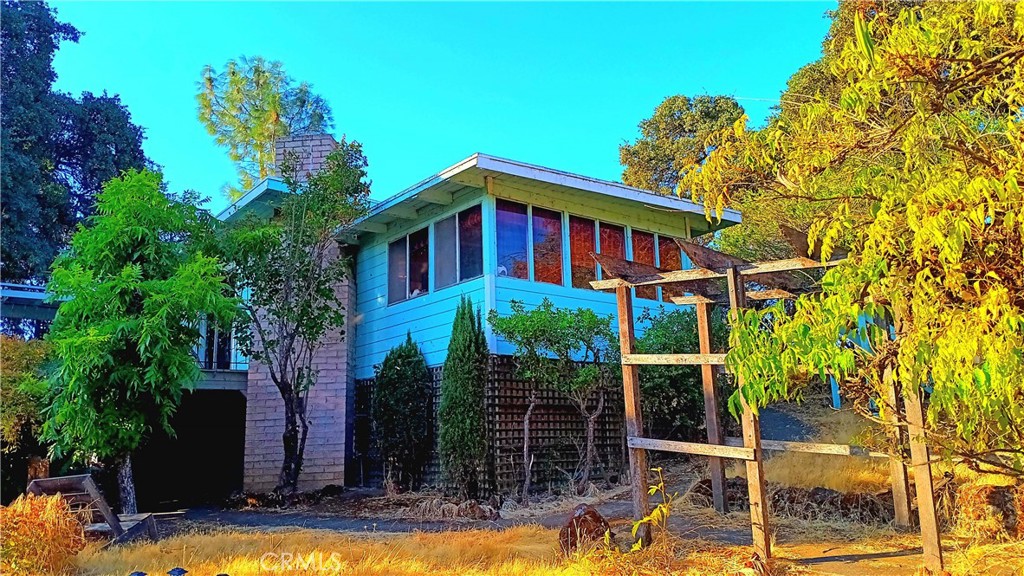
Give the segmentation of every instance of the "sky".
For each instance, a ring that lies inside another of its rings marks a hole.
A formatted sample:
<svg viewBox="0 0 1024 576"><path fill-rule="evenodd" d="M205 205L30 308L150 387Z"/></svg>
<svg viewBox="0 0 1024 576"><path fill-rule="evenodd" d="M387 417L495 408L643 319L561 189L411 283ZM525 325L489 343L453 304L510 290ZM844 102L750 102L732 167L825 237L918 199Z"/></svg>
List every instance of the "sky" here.
<svg viewBox="0 0 1024 576"><path fill-rule="evenodd" d="M724 94L736 97L756 125L764 122L792 73L819 57L833 2L533 3L363 3L227 2L219 3L129 2L54 2L59 17L84 32L79 44L63 43L54 60L57 90L119 94L137 123L145 129L144 151L161 167L171 190L193 189L211 198L209 207L217 212L228 204L220 188L236 179L233 165L197 120L195 96L201 69L244 55L280 60L293 78L309 82L334 108L335 134L360 141L368 158L374 198L386 198L478 151L602 179L621 180L618 146L639 136L637 126L665 97L676 94Z"/></svg>

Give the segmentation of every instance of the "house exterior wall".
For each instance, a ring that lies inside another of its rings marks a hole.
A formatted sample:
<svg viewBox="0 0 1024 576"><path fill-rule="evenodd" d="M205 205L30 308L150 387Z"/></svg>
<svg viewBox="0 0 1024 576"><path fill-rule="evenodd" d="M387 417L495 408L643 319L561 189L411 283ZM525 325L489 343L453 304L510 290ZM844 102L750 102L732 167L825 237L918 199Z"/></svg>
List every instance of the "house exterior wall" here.
<svg viewBox="0 0 1024 576"><path fill-rule="evenodd" d="M299 490L314 490L330 484L343 484L345 477L345 455L348 438L346 420L351 399L352 379L352 347L350 343L352 308L356 286L353 281L346 281L337 287L337 292L346 310L346 320L344 329L330 332L312 362L319 373L317 383L309 390L307 404L309 431L305 448L304 462L299 479ZM284 412L280 393L270 378L267 365L250 360L248 375L243 486L246 491L269 492L276 486L283 458L282 436L284 431Z"/></svg>
<svg viewBox="0 0 1024 576"><path fill-rule="evenodd" d="M388 281L387 250L389 243L426 226L430 227L430 244L434 241L433 223L482 202L485 195L483 190L476 188L466 188L454 197L450 205L421 210L417 218L400 227L394 226L388 233L372 235L360 245L356 258L355 273L358 283L355 301L355 316L352 322L354 333L354 377L361 379L374 377L374 367L382 362L388 351L402 343L409 332L422 350L430 366L441 365L445 360L455 312L461 297L466 294L478 308L484 305L484 277L478 277L436 290L434 284L433 247L430 260L429 293L388 305ZM488 238L493 238L493 231L485 208L483 213L484 269L488 269L486 257Z"/></svg>
<svg viewBox="0 0 1024 576"><path fill-rule="evenodd" d="M497 177L489 193L482 188L468 187L458 194L451 205L420 211L416 220L405 221L401 226L391 225L387 234L374 234L361 244L357 255L355 272L359 284L353 321L354 337L354 377L358 379L373 378L374 370L390 349L402 342L408 332L424 353L429 366L439 366L445 361L452 322L460 297L466 294L484 314L493 309L500 314L509 314L511 301L518 300L532 308L548 297L556 307L588 307L601 314L616 316L617 310L614 294L501 276L495 273L497 260L495 202L500 198L563 212L563 228L567 228L568 214L584 217L670 237L688 238L693 215L654 210L636 203L604 198L583 192L574 192L516 181L515 186L503 184ZM434 286L433 223L478 203L482 205L483 276L437 290ZM428 294L388 305L388 243L425 227L430 227L431 260L430 289ZM678 308L674 304L637 298L633 307L637 321L646 311L657 312L659 307ZM494 335L486 325L491 352L505 355L514 353L513 347ZM563 241L563 274L568 285L569 249L567 237ZM630 240L627 244L627 258L633 257ZM683 267L690 266L683 254ZM642 333L643 325L637 325L638 332Z"/></svg>

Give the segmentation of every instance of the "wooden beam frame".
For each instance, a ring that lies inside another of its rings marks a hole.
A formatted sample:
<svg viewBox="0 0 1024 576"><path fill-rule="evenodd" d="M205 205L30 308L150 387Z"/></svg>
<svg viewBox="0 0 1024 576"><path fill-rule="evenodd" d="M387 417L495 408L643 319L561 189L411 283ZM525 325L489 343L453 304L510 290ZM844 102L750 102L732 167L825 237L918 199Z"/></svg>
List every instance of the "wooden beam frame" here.
<svg viewBox="0 0 1024 576"><path fill-rule="evenodd" d="M621 363L625 365L725 365L726 354L702 354L626 354L622 355Z"/></svg>
<svg viewBox="0 0 1024 576"><path fill-rule="evenodd" d="M643 425L640 399L639 370L638 365L622 364L622 371L626 432L628 437L643 437ZM638 521L650 514L650 508L648 494L648 462L645 450L631 446L628 450L631 488L634 508L634 520ZM635 352L635 331L633 320L632 290L624 286L616 289L618 321L620 338L620 350L623 358ZM645 523L640 525L636 533L638 541L650 544L651 532L649 524Z"/></svg>
<svg viewBox="0 0 1024 576"><path fill-rule="evenodd" d="M745 462L750 508L752 538L755 552L764 561L771 559L771 539L768 512L768 502L766 482L763 466L763 453L759 422L759 418L741 395L743 410L741 420L744 447L753 450L753 459ZM743 280L738 266L727 270L727 277L730 300L730 313L734 316L741 313L746 306ZM737 376L737 387L742 388L743 382L742 377Z"/></svg>
<svg viewBox="0 0 1024 576"><path fill-rule="evenodd" d="M782 299L795 299L798 295L786 290L778 289L768 289L770 290L750 291L747 292L747 299L760 301ZM728 303L727 295L723 295L712 298L702 295L691 295L687 296L675 297L670 298L672 302L679 305L688 305L718 303Z"/></svg>
<svg viewBox="0 0 1024 576"><path fill-rule="evenodd" d="M705 418L705 425L708 443L719 445L723 444L724 435L719 417L719 405L713 367L708 364L701 364L701 370L702 388L704 400ZM709 470L712 487L712 502L715 509L722 514L728 513L728 501L726 491L726 483L725 466L722 458L713 455L709 460ZM711 340L711 303L701 303L696 306L697 324L699 344L699 350L701 354L710 354L712 345Z"/></svg>
<svg viewBox="0 0 1024 576"><path fill-rule="evenodd" d="M842 456L859 456L873 458L889 458L888 454L871 450L858 446L843 444L819 443L771 440L761 439L761 446L763 450L773 451L794 452ZM723 444L730 446L744 446L743 438L727 437Z"/></svg>
<svg viewBox="0 0 1024 576"><path fill-rule="evenodd" d="M681 283L727 277L728 270L717 270L701 268L672 271L626 279L614 279L591 281L592 288L599 290L613 289L621 285L633 287ZM838 264L841 260L835 260L824 262L807 258L794 258L760 263L753 263L733 268L742 276L755 276L763 274L832 267Z"/></svg>
<svg viewBox="0 0 1024 576"><path fill-rule="evenodd" d="M653 450L695 455L709 456L719 458L725 458L749 461L754 459L754 452L752 448L689 442L663 440L637 437L628 437L627 444L631 448L641 448L647 450Z"/></svg>
<svg viewBox="0 0 1024 576"><path fill-rule="evenodd" d="M763 560L771 558L771 540L766 483L763 465L765 450L879 458L889 458L897 528L910 525L910 499L907 469L902 457L904 442L908 442L918 504L925 566L931 572L941 572L943 563L928 449L925 436L924 411L922 393L900 394L888 370L885 376L891 409L888 417L894 428L895 456L852 445L762 440L758 416L742 397L742 438L727 438L722 435L714 379L714 366L724 364L726 355L711 353L710 315L711 307L724 301L720 283L707 281L725 278L731 315L740 314L749 300L764 300L796 297L787 287L745 292L745 282L772 284L772 275L781 272L830 267L842 262L839 258L824 262L801 257L762 263L736 263L726 268L665 271L650 266L594 254L601 266L617 278L590 282L594 289L614 289L616 294L622 363L627 437L635 518L639 519L649 514L646 449L709 456L714 507L721 512L727 511L723 458L743 460L746 470L753 544L756 555ZM705 403L705 421L708 432L708 443L668 441L644 437L640 408L639 365L693 365L700 364ZM675 304L696 305L700 350L699 354L636 354L633 320L632 287L657 285L696 294L672 297ZM649 543L649 526L643 525L640 533L642 540ZM901 413L905 414L907 425L905 433L898 424L902 421Z"/></svg>
<svg viewBox="0 0 1024 576"><path fill-rule="evenodd" d="M883 373L883 382L886 388L888 402L890 407L886 414L889 424L892 428L891 435L894 451L897 457L889 458L890 476L894 500L894 525L900 529L907 529L911 527L911 500L907 467L903 458L906 442L906 431L900 426L899 417L904 404L901 398L899 389L892 376L892 368L887 366Z"/></svg>
<svg viewBox="0 0 1024 576"><path fill-rule="evenodd" d="M943 569L943 559L934 492L930 458L925 436L923 403L920 389L903 392L905 406L912 467L915 483L925 568L936 574L941 573Z"/></svg>

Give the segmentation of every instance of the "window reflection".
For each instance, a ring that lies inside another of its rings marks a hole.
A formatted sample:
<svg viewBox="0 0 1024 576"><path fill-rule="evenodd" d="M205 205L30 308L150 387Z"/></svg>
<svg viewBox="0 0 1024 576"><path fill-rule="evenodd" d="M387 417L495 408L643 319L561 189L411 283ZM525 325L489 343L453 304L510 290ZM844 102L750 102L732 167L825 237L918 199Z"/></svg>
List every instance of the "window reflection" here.
<svg viewBox="0 0 1024 576"><path fill-rule="evenodd" d="M633 254L633 261L653 266L656 265L655 250L655 239L654 234L635 230L632 231ZM657 288L654 286L642 286L636 288L636 297L657 300Z"/></svg>
<svg viewBox="0 0 1024 576"><path fill-rule="evenodd" d="M499 199L496 205L497 257L497 275L525 279L529 278L528 258L527 260L528 240L527 232L528 226L526 205Z"/></svg>
<svg viewBox="0 0 1024 576"><path fill-rule="evenodd" d="M591 254L596 251L595 224L594 220L570 215L569 221L570 241L571 276L572 287L583 288L591 288L590 282L596 279L596 264Z"/></svg>
<svg viewBox="0 0 1024 576"><path fill-rule="evenodd" d="M543 282L562 285L562 216L560 212L534 207L532 211L533 223L534 279L539 282Z"/></svg>

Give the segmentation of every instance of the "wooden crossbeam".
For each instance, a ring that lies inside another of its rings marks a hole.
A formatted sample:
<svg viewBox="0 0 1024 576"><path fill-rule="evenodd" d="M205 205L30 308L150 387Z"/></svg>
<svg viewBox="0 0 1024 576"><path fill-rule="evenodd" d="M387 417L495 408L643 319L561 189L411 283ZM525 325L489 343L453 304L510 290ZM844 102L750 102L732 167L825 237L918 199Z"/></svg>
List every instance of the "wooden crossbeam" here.
<svg viewBox="0 0 1024 576"><path fill-rule="evenodd" d="M769 289L771 290L751 291L746 293L748 300L758 300L795 299L797 295L786 290L778 289ZM671 301L676 304L683 305L688 305L708 303L728 303L728 299L727 295L722 295L721 297L711 298L701 295L693 295L689 296L672 297Z"/></svg>
<svg viewBox="0 0 1024 576"><path fill-rule="evenodd" d="M864 447L842 444L818 443L771 440L761 439L761 445L764 450L788 452L795 452L830 455L853 456L861 456L875 458L889 458L888 454L882 452L872 451ZM743 439L736 437L726 437L725 444L731 446L743 446Z"/></svg>
<svg viewBox="0 0 1024 576"><path fill-rule="evenodd" d="M727 269L718 270L702 268L672 271L633 277L591 281L591 287L598 290L613 289L620 286L632 287L690 283L697 281L722 278L726 278ZM783 272L831 267L837 265L842 260L833 260L824 262L807 258L794 258L760 263L753 263L736 267L740 276L748 277Z"/></svg>
<svg viewBox="0 0 1024 576"><path fill-rule="evenodd" d="M623 354L621 362L624 365L725 365L726 354Z"/></svg>
<svg viewBox="0 0 1024 576"><path fill-rule="evenodd" d="M647 438L628 437L627 444L630 448L635 448L695 455L710 456L742 460L754 460L754 452L752 448L717 445L701 443L663 440Z"/></svg>

